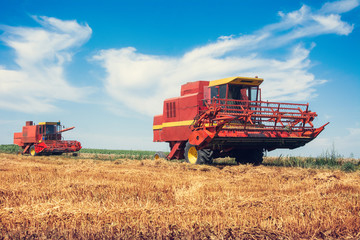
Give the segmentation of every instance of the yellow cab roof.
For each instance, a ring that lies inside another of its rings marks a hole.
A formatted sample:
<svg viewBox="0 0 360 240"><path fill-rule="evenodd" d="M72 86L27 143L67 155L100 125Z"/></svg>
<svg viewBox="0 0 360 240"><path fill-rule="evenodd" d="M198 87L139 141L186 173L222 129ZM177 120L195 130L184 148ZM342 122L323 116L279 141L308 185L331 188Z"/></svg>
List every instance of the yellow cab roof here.
<svg viewBox="0 0 360 240"><path fill-rule="evenodd" d="M39 122L38 125L60 125L60 122Z"/></svg>
<svg viewBox="0 0 360 240"><path fill-rule="evenodd" d="M258 86L264 81L262 80L264 79L255 77L256 78L246 77L228 77L230 78L226 78L217 80L210 81L209 86L216 86L231 83L229 84L245 85Z"/></svg>

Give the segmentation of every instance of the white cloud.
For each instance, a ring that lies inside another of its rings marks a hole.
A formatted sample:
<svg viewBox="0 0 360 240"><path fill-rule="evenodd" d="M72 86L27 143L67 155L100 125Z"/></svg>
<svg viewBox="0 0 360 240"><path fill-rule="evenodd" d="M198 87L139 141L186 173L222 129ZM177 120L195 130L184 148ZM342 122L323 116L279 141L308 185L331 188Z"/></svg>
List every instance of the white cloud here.
<svg viewBox="0 0 360 240"><path fill-rule="evenodd" d="M316 95L315 86L324 83L324 80L316 79L314 75L309 72L310 64L309 56L311 48L306 48L299 41L305 38L328 34L348 35L353 30L353 26L341 20L339 13L347 12L359 5L358 1L349 0L323 4L325 5L319 10L315 11L304 5L299 10L288 13L278 12L281 19L278 23L268 25L250 35L243 35L238 37L230 36L220 36L216 42L195 48L179 57L148 55L140 53L133 47L117 49L101 50L94 58L103 66L107 73L104 82L107 93L114 99L128 108L149 115L160 114L162 110L162 103L165 98L178 96L180 91L180 85L190 81L203 80L212 80L232 76L253 76L257 75L266 79L263 85L264 97L270 100L297 101L304 101ZM284 48L292 50L287 54L279 57L264 57L258 53Z"/></svg>
<svg viewBox="0 0 360 240"><path fill-rule="evenodd" d="M320 10L321 13L342 13L347 12L359 6L359 0L343 0L341 1L334 1L336 2L325 3L321 9Z"/></svg>
<svg viewBox="0 0 360 240"><path fill-rule="evenodd" d="M340 35L347 35L352 32L353 28L353 26L341 21L341 17L338 15L331 14L328 16L314 16L313 19L319 23L319 30L322 29L322 32L327 33L325 32L332 33L336 33Z"/></svg>
<svg viewBox="0 0 360 240"><path fill-rule="evenodd" d="M87 25L81 25L74 21L63 21L55 18L43 17L33 17L42 27L38 28L14 27L5 26L3 29L5 33L1 36L1 40L8 46L15 50L15 59L18 69L9 69L0 65L0 108L9 109L25 112L44 112L57 109L53 100L58 100L79 101L86 96L86 89L77 88L70 85L66 80L64 74L64 64L72 60L72 51L74 47L82 46L90 37L93 30Z"/></svg>

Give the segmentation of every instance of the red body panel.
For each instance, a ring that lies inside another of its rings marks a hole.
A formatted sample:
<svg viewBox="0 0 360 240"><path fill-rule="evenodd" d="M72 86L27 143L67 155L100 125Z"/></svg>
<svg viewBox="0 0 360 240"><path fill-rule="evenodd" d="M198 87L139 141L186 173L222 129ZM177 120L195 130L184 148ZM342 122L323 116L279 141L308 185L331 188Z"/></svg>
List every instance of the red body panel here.
<svg viewBox="0 0 360 240"><path fill-rule="evenodd" d="M40 136L37 135L37 126L35 125L31 126L24 126L21 133L14 133L14 144L16 144L20 146L24 146L24 144L32 143L37 142L40 140Z"/></svg>
<svg viewBox="0 0 360 240"><path fill-rule="evenodd" d="M161 126L163 122L163 115L158 115L154 117L153 124L154 128L153 133L153 138L154 142L162 142L161 133L162 133L162 129L160 128L161 129L156 129L155 125L156 126Z"/></svg>
<svg viewBox="0 0 360 240"><path fill-rule="evenodd" d="M193 82L182 85L181 90L181 96L165 100L163 107L163 114L154 117L153 125L158 126L158 130L155 126L153 133L154 133L153 140L155 142L187 141L188 138L191 133L191 129L189 127L191 123L195 117L199 112L202 105L202 101L204 98L204 87L209 85L209 81L196 81L198 82Z"/></svg>
<svg viewBox="0 0 360 240"><path fill-rule="evenodd" d="M162 132L161 136L163 140L164 141L168 142L173 141L187 141L188 138L191 133L189 126L179 126L177 127L167 127L162 130Z"/></svg>

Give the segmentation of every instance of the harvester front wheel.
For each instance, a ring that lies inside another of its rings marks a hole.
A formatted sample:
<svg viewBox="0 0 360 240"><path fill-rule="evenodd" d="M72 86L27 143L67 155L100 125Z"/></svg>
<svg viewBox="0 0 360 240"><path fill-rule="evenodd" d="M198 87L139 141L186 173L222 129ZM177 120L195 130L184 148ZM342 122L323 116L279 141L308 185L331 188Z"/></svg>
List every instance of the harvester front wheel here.
<svg viewBox="0 0 360 240"><path fill-rule="evenodd" d="M35 156L38 155L35 150L35 146L34 145L30 147L29 152L31 156Z"/></svg>
<svg viewBox="0 0 360 240"><path fill-rule="evenodd" d="M198 150L195 145L193 145L188 142L187 141L185 148L185 158L186 162L193 164L211 164L213 160L213 151L209 149L204 149Z"/></svg>
<svg viewBox="0 0 360 240"><path fill-rule="evenodd" d="M161 159L166 159L166 155L162 152L156 152L154 155L154 159L157 160L163 158Z"/></svg>

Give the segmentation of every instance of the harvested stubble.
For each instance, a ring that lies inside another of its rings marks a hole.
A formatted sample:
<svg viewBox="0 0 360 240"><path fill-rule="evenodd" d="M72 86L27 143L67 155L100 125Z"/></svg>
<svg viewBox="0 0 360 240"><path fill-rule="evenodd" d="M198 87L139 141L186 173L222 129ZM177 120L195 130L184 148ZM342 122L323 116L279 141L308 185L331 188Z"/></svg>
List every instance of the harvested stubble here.
<svg viewBox="0 0 360 240"><path fill-rule="evenodd" d="M176 163L163 160L126 160L106 161L52 157L35 157L0 154L0 235L5 238L82 238L86 239L105 238L173 238L254 239L345 238L360 238L360 176L358 172L348 173L338 171L244 165L236 166L195 166L184 163Z"/></svg>

